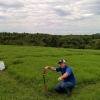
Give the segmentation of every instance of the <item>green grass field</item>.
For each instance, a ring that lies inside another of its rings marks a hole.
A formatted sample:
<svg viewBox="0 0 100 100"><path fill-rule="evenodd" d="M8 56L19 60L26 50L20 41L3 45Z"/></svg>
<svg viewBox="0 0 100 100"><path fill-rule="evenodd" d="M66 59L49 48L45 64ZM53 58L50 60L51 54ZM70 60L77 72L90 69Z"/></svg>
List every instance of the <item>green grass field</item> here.
<svg viewBox="0 0 100 100"><path fill-rule="evenodd" d="M44 91L44 87L42 75L43 75L43 70L46 65L56 66L60 66L56 63L58 63L59 59L63 59L67 60L67 64L72 68L76 78L77 82L77 84L73 91L72 95L69 97L64 100L66 100L99 100L100 98L100 50L91 50L73 49L57 48L53 48L47 47L49 48L44 47L40 47L16 46L0 45L0 61L4 61L6 68L4 71L0 71L0 100L63 100L65 96L65 94L59 94L55 92L55 86L58 84L57 79L61 74L62 73L58 73L48 70L46 74L46 82L48 87L48 91L46 94Z"/></svg>

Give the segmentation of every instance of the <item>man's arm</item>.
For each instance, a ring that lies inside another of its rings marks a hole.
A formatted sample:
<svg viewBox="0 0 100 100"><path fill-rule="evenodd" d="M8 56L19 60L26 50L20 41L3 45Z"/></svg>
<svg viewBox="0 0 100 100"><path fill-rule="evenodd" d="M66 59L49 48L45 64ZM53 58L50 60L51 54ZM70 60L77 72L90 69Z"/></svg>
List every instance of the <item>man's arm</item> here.
<svg viewBox="0 0 100 100"><path fill-rule="evenodd" d="M56 68L51 66L47 66L44 68L45 70L49 69L53 71L56 71Z"/></svg>
<svg viewBox="0 0 100 100"><path fill-rule="evenodd" d="M62 81L64 78L69 77L67 76L69 75L67 71L66 73L59 77L58 80L58 81Z"/></svg>

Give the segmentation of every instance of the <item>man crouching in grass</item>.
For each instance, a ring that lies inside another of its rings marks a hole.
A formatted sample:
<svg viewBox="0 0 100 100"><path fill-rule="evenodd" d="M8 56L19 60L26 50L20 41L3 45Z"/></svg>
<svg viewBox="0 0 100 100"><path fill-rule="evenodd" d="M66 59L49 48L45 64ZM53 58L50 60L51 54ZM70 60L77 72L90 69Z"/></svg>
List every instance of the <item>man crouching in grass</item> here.
<svg viewBox="0 0 100 100"><path fill-rule="evenodd" d="M61 65L60 66L56 68L55 67L47 66L46 65L45 70L49 69L53 71L61 72L63 74L56 80L61 81L63 81L57 85L55 89L58 93L68 92L67 93L69 96L72 90L76 84L76 80L73 73L72 69L68 66L66 65L66 61L63 59L62 59L57 63Z"/></svg>

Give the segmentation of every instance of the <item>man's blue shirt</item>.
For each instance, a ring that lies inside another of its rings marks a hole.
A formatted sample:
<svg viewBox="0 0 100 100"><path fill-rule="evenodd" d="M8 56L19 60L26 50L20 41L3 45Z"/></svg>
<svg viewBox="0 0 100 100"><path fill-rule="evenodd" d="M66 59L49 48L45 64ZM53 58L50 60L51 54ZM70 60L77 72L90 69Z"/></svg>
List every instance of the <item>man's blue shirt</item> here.
<svg viewBox="0 0 100 100"><path fill-rule="evenodd" d="M66 78L64 78L64 82L72 82L75 86L76 84L76 80L74 76L73 72L71 68L67 66L64 67L66 68L57 67L56 70L58 73L59 71L63 74L62 75L67 72L68 73L68 77Z"/></svg>

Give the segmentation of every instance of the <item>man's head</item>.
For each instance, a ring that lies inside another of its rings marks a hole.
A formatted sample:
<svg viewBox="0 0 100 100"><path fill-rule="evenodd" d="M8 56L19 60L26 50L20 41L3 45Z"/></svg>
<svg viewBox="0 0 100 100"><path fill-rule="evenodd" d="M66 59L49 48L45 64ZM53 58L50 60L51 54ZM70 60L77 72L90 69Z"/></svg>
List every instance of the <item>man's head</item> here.
<svg viewBox="0 0 100 100"><path fill-rule="evenodd" d="M66 61L63 59L61 59L58 63L58 65L59 63L61 68L65 68L66 64Z"/></svg>

